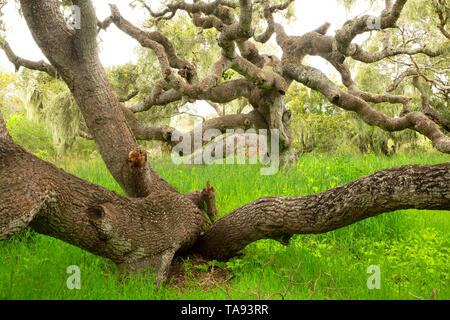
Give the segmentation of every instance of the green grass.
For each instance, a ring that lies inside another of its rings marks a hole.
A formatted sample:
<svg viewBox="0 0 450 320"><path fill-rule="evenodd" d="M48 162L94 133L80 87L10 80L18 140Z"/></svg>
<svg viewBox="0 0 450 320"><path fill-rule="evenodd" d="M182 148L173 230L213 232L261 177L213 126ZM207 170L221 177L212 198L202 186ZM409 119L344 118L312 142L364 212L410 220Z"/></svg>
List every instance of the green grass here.
<svg viewBox="0 0 450 320"><path fill-rule="evenodd" d="M234 298L247 299L266 298L275 293L284 293L290 276L294 275L285 299L414 299L418 296L428 298L436 287L435 299L450 299L449 269L450 261L450 224L449 211L402 210L377 216L329 233L318 235L295 235L288 247L271 240L264 240L253 243L244 250L242 255L216 267L228 270L233 278L218 288L212 281L211 271L200 271L206 267L192 266L189 261L184 261L186 282L183 287L170 286L156 290L144 276L119 284L116 268L111 262L53 238L26 232L0 243L0 299L230 299L223 289ZM370 155L340 155L308 154L301 158L296 166L272 176L261 176L257 165L219 165L184 167L161 161L152 161L152 165L163 178L183 192L204 188L207 179L215 189L220 216L239 206L263 196L272 195L294 196L320 192L355 179L383 168L406 164L432 164L450 161L450 156L437 153L426 153L414 156L401 154L390 157ZM79 159L60 161L57 165L76 175L115 190L122 192L100 159L95 158L88 161ZM77 264L81 270L81 290L68 290L66 284L67 277L66 267ZM366 271L370 265L378 265L381 271L381 289L369 290L365 284L370 275ZM272 295L275 300L281 295Z"/></svg>

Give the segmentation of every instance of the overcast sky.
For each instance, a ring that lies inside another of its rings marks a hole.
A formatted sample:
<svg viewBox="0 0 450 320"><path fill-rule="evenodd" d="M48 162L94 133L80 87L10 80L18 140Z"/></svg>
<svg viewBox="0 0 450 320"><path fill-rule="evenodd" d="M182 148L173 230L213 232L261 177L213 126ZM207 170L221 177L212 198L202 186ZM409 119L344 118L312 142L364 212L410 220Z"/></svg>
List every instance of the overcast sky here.
<svg viewBox="0 0 450 320"><path fill-rule="evenodd" d="M288 34L299 35L314 29L327 21L332 23L328 33L332 34L349 18L343 6L338 5L336 0L298 0L294 3L297 16L296 22L292 23L286 27ZM17 5L14 1L10 1L3 10L7 31L7 39L16 55L32 60L45 59L42 53L33 40L24 20L17 11ZM113 24L105 31L100 32L101 46L100 57L104 66L108 67L136 61L135 47L138 45L136 41L117 29ZM121 0L94 0L98 18L102 20L110 14L108 3L116 4L124 17L138 25L148 18L147 12L140 7L133 9L128 6L129 1ZM14 67L7 59L4 53L0 49L0 69L9 72L14 72ZM327 68L322 59L312 57L311 61L313 65L323 70ZM366 13L367 7L363 2L351 11L356 14ZM155 11L160 6L159 1L149 1Z"/></svg>

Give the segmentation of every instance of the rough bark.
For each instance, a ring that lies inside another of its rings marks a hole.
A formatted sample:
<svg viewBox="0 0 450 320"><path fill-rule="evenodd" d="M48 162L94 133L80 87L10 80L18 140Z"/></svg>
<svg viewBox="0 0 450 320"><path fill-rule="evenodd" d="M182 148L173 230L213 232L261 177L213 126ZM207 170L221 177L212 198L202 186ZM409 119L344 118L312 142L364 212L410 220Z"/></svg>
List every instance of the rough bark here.
<svg viewBox="0 0 450 320"><path fill-rule="evenodd" d="M3 134L1 123L3 119L0 114L0 241L8 238L28 226L40 233L51 236L79 247L92 253L109 259L116 263L121 270L133 271L150 267L157 273L157 281L164 280L168 268L176 251L185 250L194 244L206 220L203 212L187 197L174 191L154 192L143 198L129 198L76 177L28 153Z"/></svg>
<svg viewBox="0 0 450 320"><path fill-rule="evenodd" d="M429 95L424 85L420 81L418 77L414 77L412 82L414 86L418 89L421 95L422 104L422 108L425 115L437 124L441 126L448 132L450 132L450 120L439 113L435 109L431 107L429 99Z"/></svg>
<svg viewBox="0 0 450 320"><path fill-rule="evenodd" d="M59 2L54 0L48 1L37 1L21 1L21 6L23 13L33 37L43 52L70 89L82 113L88 128L109 170L115 179L127 194L131 196L147 196L154 188L165 189L171 189L169 185L162 182L156 173L146 164L141 170L133 171L127 164L129 152L138 147L135 137L128 126L120 108L120 104L114 93L98 57L96 36L97 20L91 1L74 1L80 6L81 16L81 29L69 30L59 10Z"/></svg>

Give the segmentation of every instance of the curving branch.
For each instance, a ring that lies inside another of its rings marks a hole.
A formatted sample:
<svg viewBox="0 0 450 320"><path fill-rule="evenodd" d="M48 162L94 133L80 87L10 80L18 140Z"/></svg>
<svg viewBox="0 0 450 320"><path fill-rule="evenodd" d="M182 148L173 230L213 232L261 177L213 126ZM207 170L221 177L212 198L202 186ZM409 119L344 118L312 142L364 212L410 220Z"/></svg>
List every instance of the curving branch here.
<svg viewBox="0 0 450 320"><path fill-rule="evenodd" d="M337 47L339 51L347 56L351 55L351 51L350 49L352 40L358 35L367 32L375 30L381 30L395 27L395 25L400 16L402 10L407 1L408 0L396 0L392 6L390 1L386 2L386 7L378 18L368 15L361 16L350 20L345 23L342 28L337 31L336 34Z"/></svg>
<svg viewBox="0 0 450 320"><path fill-rule="evenodd" d="M445 37L450 40L450 32L445 28L448 26L448 22L450 15L450 11L447 3L443 0L437 0L437 1L433 3L434 8L438 16L440 24L439 23L438 28Z"/></svg>
<svg viewBox="0 0 450 320"><path fill-rule="evenodd" d="M246 114L235 114L227 115L203 121L201 125L196 127L192 130L184 133L180 132L176 129L167 125L154 125L145 123L137 119L133 112L122 105L122 111L126 118L127 122L136 138L140 140L157 140L166 142L173 147L181 143L188 143L183 149L183 156L189 155L202 147L211 140L202 140L208 132L220 135L225 133L230 129L240 129L244 130L253 129L268 129L267 124L264 119L256 109Z"/></svg>
<svg viewBox="0 0 450 320"><path fill-rule="evenodd" d="M450 119L443 116L432 108L429 101L429 96L427 91L417 76L413 78L412 83L419 91L421 95L422 104L422 108L425 115L437 124L441 126L448 132L450 132Z"/></svg>
<svg viewBox="0 0 450 320"><path fill-rule="evenodd" d="M333 55L326 57L326 58L335 68L340 74L342 79L342 83L348 88L349 93L366 101L376 104L387 102L393 104L403 104L403 109L402 114L410 113L411 103L411 98L400 96L388 94L371 94L371 93L358 90L358 86L357 85L352 78L350 70L347 64L344 62L341 63L335 59Z"/></svg>
<svg viewBox="0 0 450 320"><path fill-rule="evenodd" d="M216 103L226 103L242 97L249 98L253 87L249 81L245 79L238 79L224 82L206 91L196 92L195 95L191 93L190 97L196 100L207 100ZM156 86L161 86L163 82L158 82L153 89L151 94L145 97L143 101L131 107L130 110L136 113L146 111L157 105L165 105L169 103L182 100L183 96L182 94L174 89L169 89L166 91Z"/></svg>
<svg viewBox="0 0 450 320"><path fill-rule="evenodd" d="M43 61L31 61L20 57L15 54L11 48L8 42L4 39L0 39L0 47L5 53L8 59L15 67L16 72L19 71L20 67L28 68L29 69L41 71L46 73L53 77L57 77L57 72L55 68L51 65Z"/></svg>
<svg viewBox="0 0 450 320"><path fill-rule="evenodd" d="M352 53L349 55L354 59L366 63L371 63L379 61L386 58L402 54L411 55L415 55L420 53L426 55L430 57L436 57L442 54L444 50L439 50L433 51L424 47L415 49L400 48L396 48L386 47L382 50L374 53L370 53L361 48L359 45L353 44L351 49Z"/></svg>
<svg viewBox="0 0 450 320"><path fill-rule="evenodd" d="M105 30L113 23L112 18L113 17L109 16L102 21L98 20L97 19L98 32L102 31L100 30Z"/></svg>
<svg viewBox="0 0 450 320"><path fill-rule="evenodd" d="M136 89L130 93L125 97L119 98L119 102L126 102L130 100L138 95L140 91L138 88L134 88Z"/></svg>
<svg viewBox="0 0 450 320"><path fill-rule="evenodd" d="M204 28L216 28L220 33L218 39L218 44L222 50L222 58L214 65L222 68L213 68L211 76L203 80L201 84L193 87L188 87L179 82L174 79L166 79L169 83L172 82L172 86L180 86L182 93L192 97L196 95L192 92L198 92L201 87L204 90L212 87L216 85L223 71L230 67L245 77L259 87L265 89L270 89L275 88L283 93L287 90L287 84L280 75L269 73L262 69L264 65L264 59L259 54L255 46L247 41L253 34L251 23L253 10L251 0L239 0L240 13L239 18L237 21L227 7L221 6L221 1L217 1L209 3L205 3L201 1L196 1L192 4L188 4L182 1L167 5L167 9L162 12L172 12L178 10L183 10L189 13L193 14L193 21L196 26ZM130 26L129 22L122 18L117 20L118 27L131 36L137 39L143 32L139 33L138 29ZM235 42L237 43L243 56L236 55L236 46ZM120 18L120 14L116 7L112 15L116 17ZM168 70L163 66L163 73L167 74L167 78L171 78ZM151 11L152 16L161 16ZM200 16L201 13L206 14L207 17ZM118 24L123 22L123 28ZM146 46L141 40L141 45Z"/></svg>
<svg viewBox="0 0 450 320"><path fill-rule="evenodd" d="M426 81L435 85L436 88L444 92L444 94L450 91L450 86L448 85L443 84L440 82L430 78L425 75L420 69L420 68L413 58L414 57L410 56L410 60L411 60L413 64L416 69L418 75L424 79Z"/></svg>
<svg viewBox="0 0 450 320"><path fill-rule="evenodd" d="M386 89L387 92L391 92L397 89L400 84L406 79L413 76L418 76L418 71L412 68L409 68L401 73L398 77L396 77L393 81Z"/></svg>
<svg viewBox="0 0 450 320"><path fill-rule="evenodd" d="M257 0L253 3L260 3L263 8L263 15L267 22L267 27L264 32L259 35L255 35L254 38L257 41L263 43L267 42L275 32L275 22L273 16L273 12L285 10L296 0L289 0L285 2L278 5L270 6L269 0Z"/></svg>
<svg viewBox="0 0 450 320"><path fill-rule="evenodd" d="M357 96L343 91L323 74L320 70L309 66L305 66L294 63L286 63L284 67L286 73L293 79L311 88L319 91L332 103L346 110L356 112L367 124L377 126L387 131L400 131L406 129L412 129L424 135L429 138L437 149L445 153L450 153L450 138L440 131L436 124L422 113L418 112L412 112L397 118L392 118L373 108L364 100Z"/></svg>
<svg viewBox="0 0 450 320"><path fill-rule="evenodd" d="M222 116L226 115L224 114L224 110L222 110L218 104L212 101L208 100L206 102L214 109L217 114L217 115Z"/></svg>

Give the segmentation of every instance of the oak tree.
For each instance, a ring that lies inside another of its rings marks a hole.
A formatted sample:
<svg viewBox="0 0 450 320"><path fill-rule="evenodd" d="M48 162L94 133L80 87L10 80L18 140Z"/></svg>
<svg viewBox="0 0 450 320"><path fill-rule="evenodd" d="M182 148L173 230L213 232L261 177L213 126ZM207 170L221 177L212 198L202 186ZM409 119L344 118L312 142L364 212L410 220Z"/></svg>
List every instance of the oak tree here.
<svg viewBox="0 0 450 320"><path fill-rule="evenodd" d="M423 112L411 111L411 99L406 96L365 92L358 89L347 62L351 60L370 63L401 55L435 57L448 55L447 9L444 2L433 1L444 45L436 50L421 46L396 45L390 41L389 32L396 27L407 0L385 1L385 8L378 16L362 15L349 20L332 35L327 35L330 24L326 23L302 35L287 35L281 22L275 20L276 13L287 9L294 0L274 4L268 0L170 1L162 11L154 12L147 1L138 1L153 19L170 20L179 12L186 12L199 29L216 29L220 55L207 76L200 76L194 65L179 55L169 38L157 30L146 31L134 25L112 4L110 17L99 22L91 0L73 0L80 13L80 28L69 28L60 10L61 2L56 0L20 0L20 6L33 38L48 60L36 62L18 57L6 41L2 39L0 46L17 69L23 67L41 71L62 79L68 86L84 118L89 135L93 138L109 171L127 195L123 196L69 174L27 152L12 140L0 115L0 240L5 240L26 227L67 242L115 262L121 270L133 271L149 267L154 270L158 281L164 281L174 255L188 250L215 259L228 259L253 241L266 238L286 243L293 234L324 233L385 212L408 208L450 210L450 164L432 165L411 165L386 169L318 194L295 197L264 197L240 207L216 220L215 189L208 185L204 189L182 194L154 171L136 140L161 140L174 145L173 135L194 140L194 130L183 134L168 125L153 125L139 121L135 114L170 102L204 100L213 103L224 103L242 98L248 99L252 112L224 115L204 122L201 130L217 129L224 133L229 129L276 129L279 133L281 160L294 163L298 154L294 148L290 124L291 113L284 104L283 97L291 84L297 82L319 92L335 106L355 113L365 122L388 131L414 130L430 139L437 150L450 154L450 139L446 133L448 121L431 106L429 94L423 87L424 82L432 84L446 96L449 88L445 82L429 76L416 61L392 83L391 91L403 81L413 81L422 94ZM113 90L98 56L98 32L113 24L156 55L162 76L142 102L129 108L124 106ZM341 75L342 85L336 84L320 70L304 63L306 56L318 56L329 62ZM353 42L356 36L373 31L384 33L381 51L370 52ZM374 107L380 102L403 105L402 114L391 118ZM282 56L262 54L258 48L274 37ZM253 18L260 12L266 27L259 33ZM223 74L232 69L238 76L224 81ZM212 221L208 225L204 210ZM191 153L198 147L192 144Z"/></svg>

